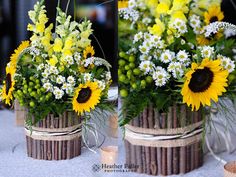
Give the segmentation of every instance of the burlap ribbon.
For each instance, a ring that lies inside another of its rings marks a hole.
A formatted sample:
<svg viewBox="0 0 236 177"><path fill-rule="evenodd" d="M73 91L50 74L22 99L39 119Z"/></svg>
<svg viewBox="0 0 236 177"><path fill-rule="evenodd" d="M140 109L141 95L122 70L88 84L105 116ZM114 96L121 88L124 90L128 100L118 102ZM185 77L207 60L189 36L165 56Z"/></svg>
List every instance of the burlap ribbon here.
<svg viewBox="0 0 236 177"><path fill-rule="evenodd" d="M76 137L80 137L82 134L82 124L79 124L74 126L65 128L52 128L54 129L46 128L32 127L32 131L31 131L27 128L25 128L26 136L28 136L34 139L39 140L57 141L63 141L75 139Z"/></svg>
<svg viewBox="0 0 236 177"><path fill-rule="evenodd" d="M193 144L199 142L202 138L202 134L203 128L201 127L202 123L203 122L199 122L189 126L181 128L171 129L150 129L131 126L129 125L125 126L126 131L125 132L125 139L129 142L134 145L140 146L155 147L181 147Z"/></svg>

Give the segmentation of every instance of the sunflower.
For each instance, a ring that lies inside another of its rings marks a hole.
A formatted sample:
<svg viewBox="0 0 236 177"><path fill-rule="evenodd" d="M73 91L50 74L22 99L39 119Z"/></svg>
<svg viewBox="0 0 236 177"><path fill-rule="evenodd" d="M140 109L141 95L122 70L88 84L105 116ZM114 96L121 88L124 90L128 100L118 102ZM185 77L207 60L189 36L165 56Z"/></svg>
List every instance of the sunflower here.
<svg viewBox="0 0 236 177"><path fill-rule="evenodd" d="M210 43L214 40L219 40L223 35L223 33L222 32L218 32L215 34L210 35L212 36L206 37L203 35L198 35L196 39L198 44L198 45L202 45L201 46L212 44Z"/></svg>
<svg viewBox="0 0 236 177"><path fill-rule="evenodd" d="M218 21L222 21L224 19L224 15L222 11L221 10L220 6L214 5L210 7L209 7L208 11L204 13L205 22L207 25L214 22Z"/></svg>
<svg viewBox="0 0 236 177"><path fill-rule="evenodd" d="M86 59L90 57L94 56L95 52L93 46L89 46L91 45L87 46L83 52L83 56L85 60Z"/></svg>
<svg viewBox="0 0 236 177"><path fill-rule="evenodd" d="M28 47L29 47L30 43L29 41L23 41L19 46L18 48L14 50L14 54L11 55L10 60L13 65L16 65L17 61L18 58L22 51Z"/></svg>
<svg viewBox="0 0 236 177"><path fill-rule="evenodd" d="M75 110L78 114L82 114L85 112L90 112L91 109L95 109L95 107L100 101L101 93L101 89L99 89L98 84L97 82L88 82L84 84L80 84L78 88L76 90L73 99L72 103L73 105L73 110Z"/></svg>
<svg viewBox="0 0 236 177"><path fill-rule="evenodd" d="M3 86L2 91L2 98L5 102L5 103L9 105L11 104L11 100L13 99L13 93L15 84L14 77L16 70L16 66L11 62L7 65L6 70L6 79Z"/></svg>
<svg viewBox="0 0 236 177"><path fill-rule="evenodd" d="M211 100L218 102L218 96L221 96L223 92L226 92L225 86L226 87L228 86L227 81L228 74L229 74L227 70L223 70L221 66L221 62L219 59L212 61L207 58L205 59L204 59L200 65L196 64L197 63L192 63L191 70L187 72L185 76L186 80L183 86L181 93L183 96L183 103L187 103L188 106L192 105L192 110L198 110L201 103L204 107L206 105L210 106L211 104Z"/></svg>
<svg viewBox="0 0 236 177"><path fill-rule="evenodd" d="M199 35L199 37L198 35L196 39L198 44L199 45L204 46L205 45L209 45L210 43L210 39L207 38L203 35Z"/></svg>
<svg viewBox="0 0 236 177"><path fill-rule="evenodd" d="M118 9L127 8L128 6L128 0L119 0L118 3Z"/></svg>

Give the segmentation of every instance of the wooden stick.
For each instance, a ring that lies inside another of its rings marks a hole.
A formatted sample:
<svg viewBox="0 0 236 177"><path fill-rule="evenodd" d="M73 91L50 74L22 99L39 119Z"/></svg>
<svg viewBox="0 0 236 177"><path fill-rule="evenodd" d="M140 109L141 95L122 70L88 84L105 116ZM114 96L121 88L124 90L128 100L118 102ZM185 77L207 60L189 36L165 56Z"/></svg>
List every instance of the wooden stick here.
<svg viewBox="0 0 236 177"><path fill-rule="evenodd" d="M187 146L186 147L186 172L189 172L191 168L191 146L189 145Z"/></svg>
<svg viewBox="0 0 236 177"><path fill-rule="evenodd" d="M142 146L142 156L143 168L142 169L143 173L147 173L147 168L146 159L145 152L145 148L146 147Z"/></svg>
<svg viewBox="0 0 236 177"><path fill-rule="evenodd" d="M180 159L180 173L183 174L186 172L186 147L180 147L180 157L179 155Z"/></svg>
<svg viewBox="0 0 236 177"><path fill-rule="evenodd" d="M161 165L162 169L162 170L161 174L165 176L167 175L167 148L162 148L162 167Z"/></svg>
<svg viewBox="0 0 236 177"><path fill-rule="evenodd" d="M174 149L173 147L173 174L179 174L179 157L180 159L179 154L180 148L179 147L175 147Z"/></svg>
<svg viewBox="0 0 236 177"><path fill-rule="evenodd" d="M194 170L195 157L194 148L194 144L190 146L191 150L191 164L190 171Z"/></svg>
<svg viewBox="0 0 236 177"><path fill-rule="evenodd" d="M142 147L141 146L137 146L135 147L136 155L136 163L138 166L137 171L138 173L142 173L143 172L142 161Z"/></svg>
<svg viewBox="0 0 236 177"><path fill-rule="evenodd" d="M150 167L147 168L150 168L150 174L155 175L156 175L157 171L157 167L156 154L156 148L154 147L150 147ZM148 115L147 120L148 118L148 128L149 128L153 129L154 127L154 116L153 112L154 112L152 104L150 104L148 108Z"/></svg>
<svg viewBox="0 0 236 177"><path fill-rule="evenodd" d="M156 110L154 110L154 121L155 123L154 128L156 129L160 129L160 116L158 111Z"/></svg>
<svg viewBox="0 0 236 177"><path fill-rule="evenodd" d="M131 156L131 162L132 166L134 164L136 164L136 156L135 149L135 145L130 144Z"/></svg>
<svg viewBox="0 0 236 177"><path fill-rule="evenodd" d="M162 148L158 147L157 150L157 161L158 175L161 175L162 173Z"/></svg>
<svg viewBox="0 0 236 177"><path fill-rule="evenodd" d="M127 165L131 164L131 161L130 152L131 154L130 149L130 143L126 140L125 139L125 144L126 158L126 164L129 164Z"/></svg>

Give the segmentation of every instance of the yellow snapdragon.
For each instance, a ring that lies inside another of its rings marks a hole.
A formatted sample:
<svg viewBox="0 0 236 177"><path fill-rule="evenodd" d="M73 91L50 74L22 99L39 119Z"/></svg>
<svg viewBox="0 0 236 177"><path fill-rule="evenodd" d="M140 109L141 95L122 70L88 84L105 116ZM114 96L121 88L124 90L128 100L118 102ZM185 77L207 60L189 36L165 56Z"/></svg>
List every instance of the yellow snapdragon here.
<svg viewBox="0 0 236 177"><path fill-rule="evenodd" d="M58 62L58 58L54 55L53 54L51 59L50 57L50 60L48 62L51 66L55 66Z"/></svg>
<svg viewBox="0 0 236 177"><path fill-rule="evenodd" d="M187 13L189 10L188 5L190 0L174 0L173 3L172 7L170 11L170 13L172 13L176 11L182 11L183 13Z"/></svg>
<svg viewBox="0 0 236 177"><path fill-rule="evenodd" d="M167 3L161 2L163 3L159 3L156 8L156 13L159 14L167 14L169 10L169 5Z"/></svg>
<svg viewBox="0 0 236 177"><path fill-rule="evenodd" d="M56 38L54 43L53 50L56 52L61 52L62 51L63 43L61 39L62 38Z"/></svg>
<svg viewBox="0 0 236 177"><path fill-rule="evenodd" d="M186 22L187 20L187 19L183 11L179 10L178 11L174 11L171 15L171 18L170 23L174 22L175 19L180 19Z"/></svg>
<svg viewBox="0 0 236 177"><path fill-rule="evenodd" d="M66 38L63 50L62 49L63 55L72 55L72 50L73 42L73 38L71 37L67 37L69 38Z"/></svg>
<svg viewBox="0 0 236 177"><path fill-rule="evenodd" d="M41 39L42 45L43 45L45 50L48 51L51 49L51 45L50 41L52 40L52 32L51 31L53 27L53 24L50 24L45 30L44 35Z"/></svg>
<svg viewBox="0 0 236 177"><path fill-rule="evenodd" d="M149 27L149 32L154 35L159 36L163 35L162 34L165 30L165 25L161 20L157 18L155 21L157 23L152 26L154 27Z"/></svg>

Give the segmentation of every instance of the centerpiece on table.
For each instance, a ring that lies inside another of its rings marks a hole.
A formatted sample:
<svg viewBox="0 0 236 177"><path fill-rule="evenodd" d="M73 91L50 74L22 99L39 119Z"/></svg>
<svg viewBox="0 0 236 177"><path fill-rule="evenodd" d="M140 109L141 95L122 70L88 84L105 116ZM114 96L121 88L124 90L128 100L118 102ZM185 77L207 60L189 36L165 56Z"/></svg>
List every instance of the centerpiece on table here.
<svg viewBox="0 0 236 177"><path fill-rule="evenodd" d="M211 23L223 20L224 15L221 10L219 1L201 0L202 1L186 0L129 0L127 8L122 2L119 11L119 68L118 72L119 76L120 95L122 98L122 105L120 123L125 129L126 163L138 165L137 172L155 175L169 175L189 172L203 165L202 141L206 119L207 112L214 102L216 104L221 96L225 96L233 100L235 96L235 63L233 56L232 48L236 46L235 40L226 37L223 30L208 34L205 33L205 27Z"/></svg>
<svg viewBox="0 0 236 177"><path fill-rule="evenodd" d="M106 101L108 91L111 81L110 64L103 59L94 56L95 52L90 39L89 39L93 32L91 21L85 20L80 23L71 20L71 16L57 8L58 14L56 18L56 25L52 24L48 24L45 7L43 1L35 3L34 10L28 12L32 23L28 25L28 30L33 33L29 41L24 41L15 51L6 67L6 79L2 88L2 94L1 98L5 103L10 105L14 99L18 100L20 105L28 109L27 117L25 124L28 156L39 159L54 160L69 159L80 155L81 149L82 126L86 126L85 122L90 118L90 113L102 114L100 110L112 109L112 106ZM51 32L55 27L55 33Z"/></svg>

